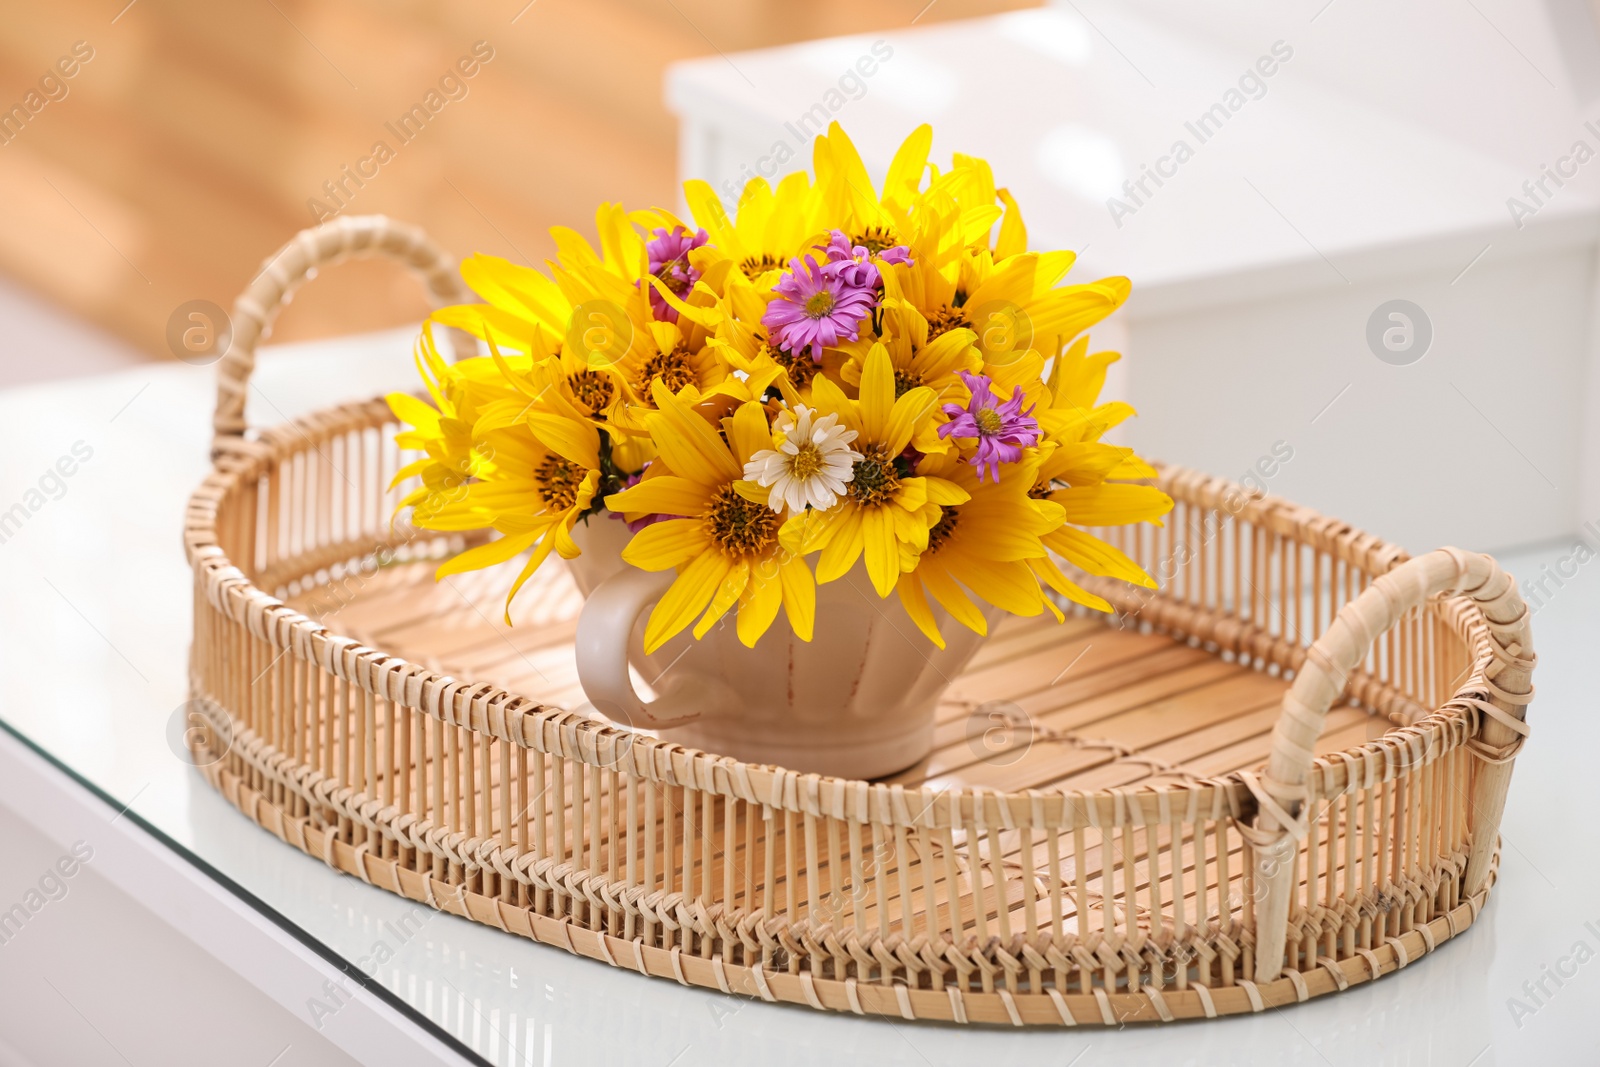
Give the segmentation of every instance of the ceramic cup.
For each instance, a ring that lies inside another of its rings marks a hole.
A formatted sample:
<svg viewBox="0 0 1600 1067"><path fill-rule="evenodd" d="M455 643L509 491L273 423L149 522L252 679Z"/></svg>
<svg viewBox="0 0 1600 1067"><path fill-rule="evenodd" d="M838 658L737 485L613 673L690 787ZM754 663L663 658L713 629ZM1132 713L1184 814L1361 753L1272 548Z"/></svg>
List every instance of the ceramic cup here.
<svg viewBox="0 0 1600 1067"><path fill-rule="evenodd" d="M579 679L591 703L614 722L657 730L665 739L740 760L847 778L876 778L902 770L924 758L933 747L934 711L941 695L986 640L935 610L948 646L941 650L924 637L893 595L880 600L860 564L843 578L818 586L814 639L808 643L797 638L782 613L752 649L738 641L732 614L698 641L686 630L649 656L643 653L643 629L650 610L676 577L675 571L651 573L608 561L600 543L591 560L588 544L578 562L580 590L593 579L577 625L576 650ZM591 544L613 532L601 529L582 539ZM630 672L630 666L647 688L642 694ZM990 609L990 630L1001 613Z"/></svg>

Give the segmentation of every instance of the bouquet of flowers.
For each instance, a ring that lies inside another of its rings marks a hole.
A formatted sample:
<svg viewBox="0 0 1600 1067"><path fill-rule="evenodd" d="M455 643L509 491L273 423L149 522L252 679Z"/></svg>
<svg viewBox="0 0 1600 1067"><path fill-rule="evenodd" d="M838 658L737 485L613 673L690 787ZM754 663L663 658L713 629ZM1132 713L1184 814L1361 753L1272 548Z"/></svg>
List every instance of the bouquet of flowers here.
<svg viewBox="0 0 1600 1067"><path fill-rule="evenodd" d="M1076 257L1069 251L1029 252L1020 209L983 160L958 154L945 172L928 161L932 129L920 126L897 151L880 191L837 123L814 143L814 174L748 182L731 217L706 182L685 183L693 226L662 208L630 213L608 203L597 211L598 249L566 227L552 230L559 254L543 271L480 254L462 263L463 278L484 302L441 309L423 330L417 360L433 402L391 395L402 447L423 452L395 481L420 480L404 501L418 527L455 532L491 528L500 535L443 563L440 577L529 555L506 601L550 556L577 557L579 523L627 523L626 565L678 574L646 623L647 653L691 625L697 639L732 611L742 642L752 647L782 611L800 639L812 639L817 584L840 580L861 562L874 596L896 596L928 640L944 648L933 602L958 623L985 633L983 602L1016 615L1061 614L1058 598L1110 611L1059 565L1154 588L1137 564L1083 527L1160 521L1173 502L1145 480L1156 472L1130 450L1100 440L1134 411L1125 403L1098 401L1112 352L1090 353L1085 331L1123 304L1130 286L1124 277L1060 286ZM435 346L432 324L460 328L486 342L487 355L447 365Z"/></svg>

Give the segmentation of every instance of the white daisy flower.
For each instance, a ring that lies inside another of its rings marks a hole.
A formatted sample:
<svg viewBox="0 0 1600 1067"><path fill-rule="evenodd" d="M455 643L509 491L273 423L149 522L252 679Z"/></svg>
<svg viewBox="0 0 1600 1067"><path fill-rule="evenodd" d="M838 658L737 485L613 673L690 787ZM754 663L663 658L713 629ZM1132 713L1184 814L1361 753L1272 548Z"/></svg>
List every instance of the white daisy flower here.
<svg viewBox="0 0 1600 1067"><path fill-rule="evenodd" d="M780 413L775 428L783 438L777 449L766 449L755 452L744 468L744 478L771 489L769 504L774 511L789 510L799 512L809 505L819 511L829 509L844 492L853 475L853 466L864 457L850 447L858 432L839 426L837 413L814 418L814 410L798 404L794 413L785 410Z"/></svg>

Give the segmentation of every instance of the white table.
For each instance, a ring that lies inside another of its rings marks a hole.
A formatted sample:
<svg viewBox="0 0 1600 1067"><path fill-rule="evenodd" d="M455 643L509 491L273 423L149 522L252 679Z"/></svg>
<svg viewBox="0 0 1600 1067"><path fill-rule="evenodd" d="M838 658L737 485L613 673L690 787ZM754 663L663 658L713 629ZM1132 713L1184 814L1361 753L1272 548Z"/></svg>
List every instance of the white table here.
<svg viewBox="0 0 1600 1067"><path fill-rule="evenodd" d="M1600 962L1591 962L1519 1029L1506 1002L1581 939L1600 947L1585 921L1599 922L1600 853L1593 830L1553 815L1597 798L1591 756L1600 746L1592 694L1600 679L1591 650L1600 637L1600 564L1582 569L1541 609L1535 627L1541 651L1533 740L1520 760L1505 819L1501 881L1484 916L1459 940L1398 975L1296 1008L1196 1025L1071 1032L962 1029L828 1015L747 1001L640 977L446 915L435 915L375 973L404 1012L432 1024L494 1064L637 1063L644 1067L729 1062L807 1065L840 1061L904 1064L1228 1063L1283 1065L1581 1063L1600 1058ZM94 448L59 500L50 501L0 548L0 718L131 813L280 915L287 926L334 957L357 964L408 905L297 852L242 817L168 749L167 721L184 698L191 581L178 544L183 501L205 472L213 376L210 370L172 365L0 393L0 503L10 505L78 439ZM102 873L136 872L128 892L302 1018L327 961L293 957L306 948L188 861L140 830L96 862ZM252 417L266 421L409 382L409 334L389 334L262 356ZM63 844L87 818L107 819L115 810L0 736L0 798ZM322 1031L363 1062L451 1062L449 1050L369 997L367 1008L336 1015ZM1563 553L1546 549L1507 560L1525 578ZM397 1033L416 1044L414 1056L372 1053Z"/></svg>
<svg viewBox="0 0 1600 1067"><path fill-rule="evenodd" d="M1126 351L1120 391L1140 410L1125 439L1156 457L1238 478L1282 440L1295 452L1270 485L1422 552L1448 542L1488 550L1566 535L1600 514L1600 456L1583 423L1600 424L1591 364L1600 162L1590 162L1517 228L1506 203L1581 138L1600 150L1581 104L1596 72L1563 58L1567 32L1534 0L1408 7L1349 0L1304 3L1063 0L1054 7L684 62L668 71L667 98L681 118L680 173L718 186L787 145L795 167L810 163L808 112L843 123L880 179L901 139L919 122L933 122L935 161L957 150L985 157L1021 202L1034 247L1080 249L1076 279L1123 273L1134 281L1129 305L1094 335L1098 344ZM1368 350L1366 323L1379 306L1397 297L1419 304L1433 324L1432 348L1414 365L1390 366ZM872 70L857 98L828 94L862 55ZM1264 59L1258 97L1227 96ZM1130 197L1123 182L1142 179L1147 164L1169 174ZM1224 117L1196 136L1199 117L1221 104ZM1194 154L1179 166L1171 151L1181 138ZM1482 487L1494 486L1499 507L1483 507ZM1134 209L1112 217L1111 196Z"/></svg>

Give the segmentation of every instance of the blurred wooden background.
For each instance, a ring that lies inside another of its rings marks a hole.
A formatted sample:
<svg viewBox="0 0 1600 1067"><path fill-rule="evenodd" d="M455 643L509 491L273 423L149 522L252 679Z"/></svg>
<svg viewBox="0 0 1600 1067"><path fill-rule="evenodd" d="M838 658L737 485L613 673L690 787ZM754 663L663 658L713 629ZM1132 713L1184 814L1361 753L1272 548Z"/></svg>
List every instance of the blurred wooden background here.
<svg viewBox="0 0 1600 1067"><path fill-rule="evenodd" d="M661 102L663 68L677 59L1035 6L1027 0L789 0L389 0L51 0L47 3L6 0L0 37L0 112L17 105L79 40L95 54L0 151L0 272L155 357L168 358L165 324L177 305L203 297L227 308L266 255L313 218L306 202L383 140L398 151L349 201L352 213L382 212L421 224L455 254L483 251L537 263L554 250L546 229L557 222L590 233L596 202L612 198L632 207L675 204L676 122ZM274 339L287 340L385 327L416 319L424 307L413 283L388 267L349 263L307 289L282 319ZM411 142L403 145L387 129L482 39L495 55Z"/></svg>

